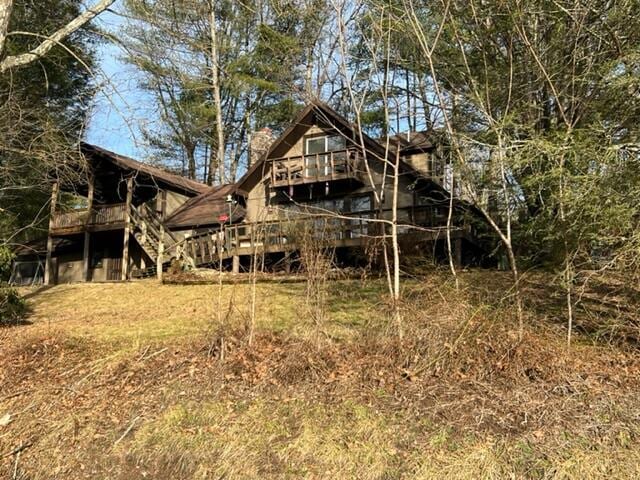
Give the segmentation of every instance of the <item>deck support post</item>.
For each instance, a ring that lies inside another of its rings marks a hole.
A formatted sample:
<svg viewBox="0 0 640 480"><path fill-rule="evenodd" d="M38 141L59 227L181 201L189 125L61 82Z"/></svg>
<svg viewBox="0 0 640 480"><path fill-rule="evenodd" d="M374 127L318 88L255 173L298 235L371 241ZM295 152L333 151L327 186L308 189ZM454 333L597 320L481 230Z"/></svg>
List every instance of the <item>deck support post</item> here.
<svg viewBox="0 0 640 480"><path fill-rule="evenodd" d="M90 280L89 275L89 270L90 264L89 260L90 248L90 234L88 230L88 224L90 223L93 212L94 184L94 178L90 173L88 180L87 209L87 217L84 228L83 259L83 279L86 283Z"/></svg>
<svg viewBox="0 0 640 480"><path fill-rule="evenodd" d="M131 222L131 209L133 189L133 177L129 177L127 180L127 189L125 211L125 221L124 228L123 249L122 270L121 281L127 281L129 274L129 242Z"/></svg>
<svg viewBox="0 0 640 480"><path fill-rule="evenodd" d="M167 191L163 189L161 192L160 209L160 217L163 222L166 219L167 215Z"/></svg>
<svg viewBox="0 0 640 480"><path fill-rule="evenodd" d="M453 245L453 249L454 263L456 268L461 268L462 266L462 240L461 238L457 238L456 240L455 238Z"/></svg>
<svg viewBox="0 0 640 480"><path fill-rule="evenodd" d="M232 258L232 274L238 274L240 271L240 258L238 255L234 255Z"/></svg>
<svg viewBox="0 0 640 480"><path fill-rule="evenodd" d="M157 279L162 283L163 271L163 266L164 260L163 262L164 250L164 225L161 224L160 227L159 237L158 250L156 262L156 269Z"/></svg>
<svg viewBox="0 0 640 480"><path fill-rule="evenodd" d="M52 189L50 205L50 214L48 235L47 242L47 251L45 265L44 284L49 286L52 282L53 270L52 260L53 242L52 232L54 224L54 219L59 189L59 185L57 181L52 184Z"/></svg>
<svg viewBox="0 0 640 480"><path fill-rule="evenodd" d="M287 275L291 273L291 266L292 262L290 253L286 252L285 251L284 262L284 266L285 272Z"/></svg>

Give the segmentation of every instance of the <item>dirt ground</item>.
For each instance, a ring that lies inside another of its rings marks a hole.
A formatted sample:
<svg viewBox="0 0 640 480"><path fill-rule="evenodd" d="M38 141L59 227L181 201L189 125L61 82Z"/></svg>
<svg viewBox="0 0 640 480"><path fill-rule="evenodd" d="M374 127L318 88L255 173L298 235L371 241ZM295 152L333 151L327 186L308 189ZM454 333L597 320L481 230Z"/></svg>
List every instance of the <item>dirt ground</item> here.
<svg viewBox="0 0 640 480"><path fill-rule="evenodd" d="M258 284L254 295L251 285L161 285L152 280L118 284L63 285L27 293L31 312L27 323L0 330L0 478L31 479L321 478L368 479L423 478L568 478L640 478L640 356L636 346L635 291L619 283L595 284L578 307L573 345L566 347L562 295L553 288L553 279L543 273L530 274L524 286L526 313L524 337L519 339L506 276L495 272L466 272L458 292L446 275L436 274L405 281L401 336L391 317L383 282L350 280L332 282L327 292L307 292L304 283ZM310 312L310 296L327 293L323 311Z"/></svg>

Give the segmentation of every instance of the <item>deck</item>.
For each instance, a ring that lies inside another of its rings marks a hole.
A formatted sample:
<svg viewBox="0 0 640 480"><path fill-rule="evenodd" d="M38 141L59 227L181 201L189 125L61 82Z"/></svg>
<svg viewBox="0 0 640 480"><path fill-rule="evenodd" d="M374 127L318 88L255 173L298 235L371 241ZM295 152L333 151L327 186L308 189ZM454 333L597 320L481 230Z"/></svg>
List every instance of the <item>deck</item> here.
<svg viewBox="0 0 640 480"><path fill-rule="evenodd" d="M362 154L360 150L353 148L316 154L303 155L277 158L268 160L272 163L271 174L271 185L275 187L284 187L288 186L346 179L359 180L358 167L362 162Z"/></svg>
<svg viewBox="0 0 640 480"><path fill-rule="evenodd" d="M66 235L84 232L85 231L99 231L119 229L123 229L125 224L126 216L126 203L119 203L108 205L96 205L91 209L86 209L55 213L52 220L51 234L56 235Z"/></svg>
<svg viewBox="0 0 640 480"><path fill-rule="evenodd" d="M187 238L171 247L166 253L170 255L176 255L172 250L177 249L191 258L195 265L211 264L235 256L250 256L268 253L278 253L298 250L302 242L310 241L328 248L355 247L364 247L385 237L383 224L372 219L340 217L314 217L299 217L294 220L279 220L260 223L248 223L225 226L222 230L206 232ZM447 227L427 227L423 229L403 225L399 230L399 235L403 241L417 243L446 239ZM470 225L451 227L451 238L473 240L474 235Z"/></svg>

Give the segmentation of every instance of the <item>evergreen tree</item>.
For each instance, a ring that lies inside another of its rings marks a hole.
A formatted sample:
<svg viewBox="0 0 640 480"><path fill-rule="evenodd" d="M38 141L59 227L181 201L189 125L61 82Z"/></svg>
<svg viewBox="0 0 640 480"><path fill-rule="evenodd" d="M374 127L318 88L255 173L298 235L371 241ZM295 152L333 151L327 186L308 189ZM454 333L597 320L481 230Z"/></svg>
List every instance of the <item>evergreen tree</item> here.
<svg viewBox="0 0 640 480"><path fill-rule="evenodd" d="M88 29L79 29L64 40L64 47L55 46L38 60L10 70L0 75L0 187L0 238L12 243L36 236L46 233L50 182L51 176L67 177L73 174L69 166L77 161L77 146L93 90L90 71L94 65L95 37ZM7 36L0 60L29 51L41 44L43 36L50 35L81 14L81 0L48 0L44 2L17 2L12 8L8 31L17 33ZM38 32L29 35L21 32Z"/></svg>
<svg viewBox="0 0 640 480"><path fill-rule="evenodd" d="M225 147L224 170L226 179L234 180L246 166L250 133L266 125L278 130L289 121L304 99L317 94L313 91L314 52L321 39L327 9L325 2L314 0L305 1L241 2L222 1L213 3L215 10L210 16L210 2L189 0L172 1L164 0L147 1L127 0L126 7L133 20L125 28L128 50L127 59L139 69L143 76L142 86L157 97L159 125L145 132L147 140L162 162L181 157L183 171L193 178L197 177L211 183L220 181L219 167L216 105L211 70L215 61L220 93ZM215 18L215 39L217 59L212 58L211 18Z"/></svg>

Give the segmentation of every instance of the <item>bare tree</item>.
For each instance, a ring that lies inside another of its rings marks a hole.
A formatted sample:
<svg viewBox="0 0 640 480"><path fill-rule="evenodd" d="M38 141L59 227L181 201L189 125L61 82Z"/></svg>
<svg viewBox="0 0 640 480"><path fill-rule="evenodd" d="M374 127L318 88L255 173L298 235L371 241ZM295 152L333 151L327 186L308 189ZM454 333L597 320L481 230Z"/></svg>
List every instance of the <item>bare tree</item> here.
<svg viewBox="0 0 640 480"><path fill-rule="evenodd" d="M216 32L218 25L216 21L215 6L215 2L212 0L210 8L210 21L211 85L215 113L216 137L216 146L217 146L215 158L219 172L219 183L224 185L226 176L225 171L225 163L224 161L226 148L224 134L224 120L222 112L219 77L220 71L219 65L218 42ZM215 166L212 161L209 166L210 184L214 174Z"/></svg>

